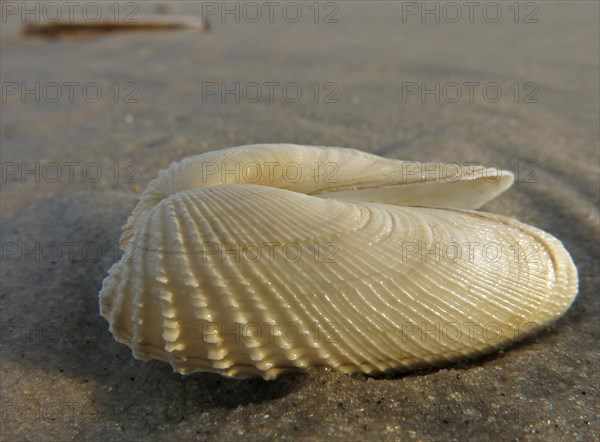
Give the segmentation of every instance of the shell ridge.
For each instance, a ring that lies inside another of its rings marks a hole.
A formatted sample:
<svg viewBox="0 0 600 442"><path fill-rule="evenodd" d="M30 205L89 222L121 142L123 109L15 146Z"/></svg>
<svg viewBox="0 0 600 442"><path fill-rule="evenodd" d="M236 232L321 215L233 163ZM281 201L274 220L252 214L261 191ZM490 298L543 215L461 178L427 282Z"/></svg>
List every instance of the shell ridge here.
<svg viewBox="0 0 600 442"><path fill-rule="evenodd" d="M269 380L284 371L311 366L330 366L342 371L368 373L421 367L486 353L523 337L529 323L539 328L558 318L573 302L578 290L577 270L563 244L553 236L511 218L452 208L444 209L398 205L414 191L416 200L435 204L445 198L453 204L472 204L495 196L511 185L515 177L508 172L496 182L488 182L484 168L453 170L458 185L431 186L443 177L423 175L430 163L415 163L415 173L406 175L408 163L350 149L283 144L277 145L252 145L205 153L174 162L149 183L123 229L121 247L134 249L137 260L125 255L111 267L100 291L100 309L117 341L130 345L136 358L168 361L177 372L211 371L228 376L260 376ZM254 164L294 162L308 172L294 183L282 176L255 182L243 174ZM293 261L276 249L274 259L238 257L238 249L248 246L258 249L269 243L289 244L299 256ZM439 254L438 248L454 243L465 253L464 244L471 242L479 247L472 258L455 261ZM338 183L315 182L310 165L338 164ZM348 201L341 195L320 195L339 188L360 190L365 185L364 200ZM294 325L300 332L293 340L284 331L260 328L273 322ZM335 244L334 261L311 255L315 247ZM378 194L385 186L402 181L418 185L394 196L395 189ZM511 246L534 245L536 260L526 261ZM480 247L494 244L501 255L495 260L481 254ZM129 340L119 330L126 324L134 325L137 340ZM229 174L206 174L208 163L225 168ZM466 333L466 324L489 329L471 336ZM335 325L334 339L321 327ZM454 326L461 336L443 335ZM414 254L406 253L406 245L418 249ZM206 326L216 333L206 335ZM315 325L321 335L313 335Z"/></svg>

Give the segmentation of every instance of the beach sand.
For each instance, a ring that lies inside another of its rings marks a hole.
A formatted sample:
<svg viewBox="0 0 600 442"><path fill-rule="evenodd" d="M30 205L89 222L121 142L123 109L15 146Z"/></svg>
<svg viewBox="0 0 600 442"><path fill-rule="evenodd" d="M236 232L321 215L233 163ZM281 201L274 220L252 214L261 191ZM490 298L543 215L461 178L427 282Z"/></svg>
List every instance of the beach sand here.
<svg viewBox="0 0 600 442"><path fill-rule="evenodd" d="M1 30L2 278L1 440L264 440L268 439L535 440L599 440L598 393L600 174L599 121L600 115L598 2L567 2L533 2L538 11L523 10L516 21L507 3L502 6L503 18L494 24L477 12L472 20L449 23L450 9L439 23L412 15L392 2L331 3L338 9L321 9L317 22L305 3L299 22L291 24L276 12L272 22L249 23L250 11L237 24L232 17L211 16L211 32L177 31L110 34L87 38L50 40L22 37L20 17L10 15ZM437 369L383 377L344 374L318 369L268 382L256 379L232 380L208 373L180 376L167 363L137 361L126 346L115 342L99 312L97 295L107 271L118 257L117 241L121 228L147 182L174 160L215 149L267 141L350 147L402 160L492 164L518 172L516 185L482 210L517 218L559 237L571 253L579 271L580 292L571 309L552 327L498 354ZM198 3L173 5L174 13L200 15ZM476 82L472 101L467 95L469 82ZM439 87L439 97L421 92ZM523 20L534 11L537 24ZM221 95L238 84L241 92Z"/></svg>

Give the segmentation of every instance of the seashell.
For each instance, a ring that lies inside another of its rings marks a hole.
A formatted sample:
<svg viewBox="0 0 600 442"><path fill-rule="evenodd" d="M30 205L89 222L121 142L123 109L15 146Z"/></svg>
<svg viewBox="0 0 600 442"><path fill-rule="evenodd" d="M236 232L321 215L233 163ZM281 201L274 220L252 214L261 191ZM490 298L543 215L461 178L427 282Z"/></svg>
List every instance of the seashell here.
<svg viewBox="0 0 600 442"><path fill-rule="evenodd" d="M82 17L60 18L56 20L42 20L26 21L23 33L27 36L43 36L53 38L72 36L82 37L116 31L125 32L171 30L189 30L208 31L209 25L207 21L193 16L161 15L149 15L145 16L138 16L133 20L125 20L100 19L95 21Z"/></svg>
<svg viewBox="0 0 600 442"><path fill-rule="evenodd" d="M111 267L100 291L100 308L116 340L130 346L136 359L168 361L178 373L214 372L233 377L260 376L270 380L285 371L321 365L346 372L374 373L409 370L481 355L504 346L554 321L572 305L579 283L574 263L560 241L547 233L507 217L459 209L408 206L408 204L475 208L512 185L511 173L498 170L498 180L485 179L483 169L459 170L447 181L440 174L424 175L427 165L414 163L407 174L402 161L385 159L350 149L286 145L257 145L211 152L174 163L149 184L123 231L121 245L127 253ZM268 177L242 173L274 162L283 165L294 162L303 174L286 179L283 166ZM324 164L338 165L334 183L304 173L326 170Z"/></svg>
<svg viewBox="0 0 600 442"><path fill-rule="evenodd" d="M128 222L119 244L123 249L132 238L137 226L160 201L169 196L182 191L221 184L250 184L273 187L325 198L366 201L390 204L476 209L511 186L514 180L512 172L479 165L461 166L456 163L422 163L389 159L352 149L285 144L271 145L264 144L229 148L190 157L173 164L150 183Z"/></svg>

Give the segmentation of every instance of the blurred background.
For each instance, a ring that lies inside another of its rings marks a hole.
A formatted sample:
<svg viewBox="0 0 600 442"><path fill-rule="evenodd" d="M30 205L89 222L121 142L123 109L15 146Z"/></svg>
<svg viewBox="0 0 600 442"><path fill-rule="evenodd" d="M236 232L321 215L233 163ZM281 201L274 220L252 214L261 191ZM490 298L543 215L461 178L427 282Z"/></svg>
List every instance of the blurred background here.
<svg viewBox="0 0 600 442"><path fill-rule="evenodd" d="M305 438L436 440L460 439L597 440L600 434L598 406L600 127L599 3L590 1L428 2L351 1L299 2L3 1L1 5L0 77L2 83L0 137L2 169L2 439L236 439ZM118 257L117 240L120 228L147 182L173 161L202 152L231 146L275 142L351 147L403 160L489 164L514 171L517 181L513 189L483 208L542 228L562 240L575 259L580 273L580 293L572 309L551 329L501 355L431 371L378 379L317 371L272 382L222 379L213 374L177 375L165 363L136 361L125 346L115 343L98 313L97 293L108 268Z"/></svg>

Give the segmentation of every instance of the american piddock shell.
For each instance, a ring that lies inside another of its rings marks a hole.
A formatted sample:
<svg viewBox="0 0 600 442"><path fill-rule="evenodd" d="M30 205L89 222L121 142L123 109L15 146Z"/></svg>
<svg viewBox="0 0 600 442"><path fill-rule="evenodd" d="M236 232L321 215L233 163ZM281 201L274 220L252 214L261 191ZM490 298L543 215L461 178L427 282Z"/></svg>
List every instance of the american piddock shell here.
<svg viewBox="0 0 600 442"><path fill-rule="evenodd" d="M322 365L348 372L376 373L429 366L485 353L518 339L558 318L572 303L577 292L577 271L568 253L557 239L542 231L507 217L465 210L403 206L382 203L477 207L512 184L512 174L500 170L494 179L484 176L483 169L459 169L445 182L440 171L428 178L423 163L402 171L403 161L388 160L348 149L285 145L258 145L206 153L173 164L150 183L124 229L121 245L127 253L110 269L100 293L100 309L117 341L130 345L136 358L166 360L180 373L207 371L235 377L256 376L271 379L286 370ZM271 177L255 178L271 162ZM328 166L337 172L327 183L323 174ZM283 175L290 162L297 174Z"/></svg>

